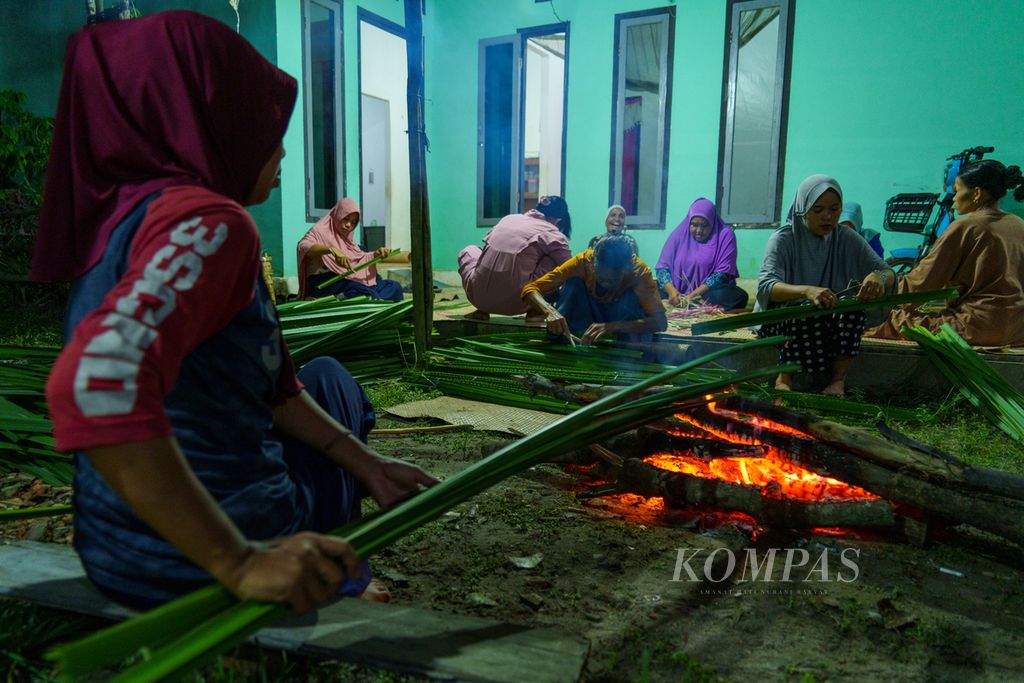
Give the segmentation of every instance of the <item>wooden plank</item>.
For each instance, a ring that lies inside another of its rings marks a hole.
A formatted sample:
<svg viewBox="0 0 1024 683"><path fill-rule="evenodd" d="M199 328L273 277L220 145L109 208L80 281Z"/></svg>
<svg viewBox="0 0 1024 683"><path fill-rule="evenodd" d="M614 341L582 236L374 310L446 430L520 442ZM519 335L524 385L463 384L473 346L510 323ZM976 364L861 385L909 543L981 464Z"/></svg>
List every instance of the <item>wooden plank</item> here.
<svg viewBox="0 0 1024 683"><path fill-rule="evenodd" d="M318 658L336 659L429 676L436 679L496 683L517 683L521 681L545 681L573 683L579 679L589 651L589 642L582 636L547 628L535 628L393 604L372 603L360 600L339 600L303 617L290 616L254 635L252 640L267 648L284 650ZM54 544L23 542L0 547L0 596L28 601L48 607L117 619L128 618L136 613L109 601L90 584L72 547Z"/></svg>
<svg viewBox="0 0 1024 683"><path fill-rule="evenodd" d="M432 333L433 311L433 279L426 160L426 144L424 106L424 45L422 15L422 0L405 0L404 9L407 50L407 99L410 182L410 218L414 308L414 336L418 360L424 359L429 349Z"/></svg>

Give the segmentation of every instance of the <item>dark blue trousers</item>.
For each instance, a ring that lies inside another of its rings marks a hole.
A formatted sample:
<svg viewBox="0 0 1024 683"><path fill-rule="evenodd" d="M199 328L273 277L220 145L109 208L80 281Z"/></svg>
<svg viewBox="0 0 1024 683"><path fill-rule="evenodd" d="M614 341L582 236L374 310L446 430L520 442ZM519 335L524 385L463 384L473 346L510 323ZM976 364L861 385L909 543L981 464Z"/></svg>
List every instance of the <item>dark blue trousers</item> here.
<svg viewBox="0 0 1024 683"><path fill-rule="evenodd" d="M288 435L279 433L290 475L297 487L297 504L311 511L304 530L326 533L361 517L361 500L366 494L359 483L350 473L331 462L319 451ZM365 443L376 422L375 411L362 387L338 361L329 357L318 357L305 364L297 373L307 391L322 408ZM363 591L371 579L368 565L363 561L364 575L358 579L346 578L338 592L343 595L357 595Z"/></svg>
<svg viewBox="0 0 1024 683"><path fill-rule="evenodd" d="M563 284L556 308L565 318L572 333L578 336L584 333L590 324L639 320L646 317L634 290L627 290L614 300L606 303L601 303L592 297L584 281L580 278L570 278ZM653 334L620 334L616 337L621 340L638 341L653 341Z"/></svg>
<svg viewBox="0 0 1024 683"><path fill-rule="evenodd" d="M309 296L341 295L346 298L353 298L361 296L367 296L377 300L403 301L402 287L397 281L379 278L374 286L370 286L347 279L340 280L324 288L318 288L321 283L335 276L334 273L327 272L313 275L308 277L306 283L306 290Z"/></svg>

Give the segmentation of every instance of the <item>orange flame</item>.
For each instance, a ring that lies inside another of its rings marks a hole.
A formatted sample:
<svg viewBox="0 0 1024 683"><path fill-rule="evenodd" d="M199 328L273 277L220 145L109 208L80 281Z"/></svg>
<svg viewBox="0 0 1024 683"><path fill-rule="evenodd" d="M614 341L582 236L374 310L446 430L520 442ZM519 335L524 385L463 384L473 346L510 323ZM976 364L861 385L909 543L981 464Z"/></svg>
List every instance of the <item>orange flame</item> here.
<svg viewBox="0 0 1024 683"><path fill-rule="evenodd" d="M760 487L766 495L785 497L808 501L819 501L829 499L850 499L875 500L879 498L861 488L830 477L825 477L792 463L783 451L765 444L754 436L732 433L705 423L688 413L678 413L677 419L726 442L762 446L765 457L755 458L731 457L714 459L710 461L678 454L655 454L645 459L648 463L665 470L711 479L720 479L737 484ZM755 436L761 429L805 438L813 438L807 433L765 418L721 409L713 402L707 406L714 413L742 420L755 428ZM669 433L678 436L693 436L693 431L686 429L668 428Z"/></svg>

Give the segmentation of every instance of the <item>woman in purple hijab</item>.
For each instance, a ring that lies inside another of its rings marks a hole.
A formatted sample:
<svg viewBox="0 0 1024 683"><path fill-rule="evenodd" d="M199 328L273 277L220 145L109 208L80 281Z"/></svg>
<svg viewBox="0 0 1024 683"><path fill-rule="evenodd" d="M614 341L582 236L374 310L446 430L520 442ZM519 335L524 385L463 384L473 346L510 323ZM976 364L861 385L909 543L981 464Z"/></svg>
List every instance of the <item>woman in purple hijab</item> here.
<svg viewBox="0 0 1024 683"><path fill-rule="evenodd" d="M705 198L699 198L691 204L687 215L668 238L655 269L657 282L664 291L671 306L683 306L697 299L728 310L744 308L748 300L748 294L735 284L738 276L736 239L732 229L721 220L713 203Z"/></svg>

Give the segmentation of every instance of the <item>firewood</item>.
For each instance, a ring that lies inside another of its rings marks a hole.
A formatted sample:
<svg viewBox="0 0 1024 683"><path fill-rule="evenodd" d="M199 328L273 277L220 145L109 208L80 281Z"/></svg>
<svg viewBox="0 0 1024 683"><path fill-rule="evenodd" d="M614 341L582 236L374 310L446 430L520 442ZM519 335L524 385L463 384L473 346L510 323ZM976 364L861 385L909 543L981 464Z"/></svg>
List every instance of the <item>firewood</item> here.
<svg viewBox="0 0 1024 683"><path fill-rule="evenodd" d="M815 438L796 436L764 429L750 422L707 410L694 409L688 412L698 421L714 429L781 449L794 464L817 473L860 487L893 503L909 505L937 518L970 525L1024 544L1024 502L1016 498L978 490L969 490L968 479L955 479L956 467L913 467L914 463L925 462L926 454L896 452L906 448L892 443L872 454L873 459L864 455L865 441L855 437L844 442L844 430L826 429L814 424L814 419L803 415L790 426L813 433ZM776 422L784 415L780 410L768 412ZM730 409L741 405L749 409L750 403L728 402ZM878 462L889 462L888 467Z"/></svg>
<svg viewBox="0 0 1024 683"><path fill-rule="evenodd" d="M648 497L657 496L663 497L667 505L678 506L694 505L746 513L767 525L790 528L840 527L885 529L894 527L896 522L892 505L886 500L863 500L811 502L769 495L760 487L666 471L637 459L628 459L623 464L616 486L621 491L631 491Z"/></svg>
<svg viewBox="0 0 1024 683"><path fill-rule="evenodd" d="M639 437L644 447L650 452L664 452L685 455L707 461L717 458L726 457L734 458L739 457L759 458L764 456L764 450L761 446L750 444L737 444L718 439L709 434L707 438L675 435L660 429L644 427L639 430Z"/></svg>
<svg viewBox="0 0 1024 683"><path fill-rule="evenodd" d="M804 432L810 436L842 449L852 452L887 468L903 471L909 469L925 480L937 481L965 490L992 494L1024 501L1024 477L981 467L972 466L934 448L915 449L860 429L822 419L761 401L736 397L721 401L721 407L739 412L753 413Z"/></svg>

